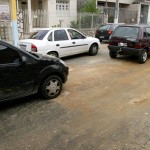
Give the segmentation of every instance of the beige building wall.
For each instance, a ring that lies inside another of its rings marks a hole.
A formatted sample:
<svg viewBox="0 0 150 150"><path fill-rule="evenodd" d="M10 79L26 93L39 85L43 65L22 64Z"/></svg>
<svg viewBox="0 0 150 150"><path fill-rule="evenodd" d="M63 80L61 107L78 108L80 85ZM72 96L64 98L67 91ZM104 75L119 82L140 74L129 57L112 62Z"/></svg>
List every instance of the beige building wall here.
<svg viewBox="0 0 150 150"><path fill-rule="evenodd" d="M49 27L52 27L61 25L61 27L66 27L70 26L70 22L77 19L77 1L75 0L68 0L69 4L68 6L68 10L64 11L60 11L56 10L56 0L48 0L48 5L49 21Z"/></svg>

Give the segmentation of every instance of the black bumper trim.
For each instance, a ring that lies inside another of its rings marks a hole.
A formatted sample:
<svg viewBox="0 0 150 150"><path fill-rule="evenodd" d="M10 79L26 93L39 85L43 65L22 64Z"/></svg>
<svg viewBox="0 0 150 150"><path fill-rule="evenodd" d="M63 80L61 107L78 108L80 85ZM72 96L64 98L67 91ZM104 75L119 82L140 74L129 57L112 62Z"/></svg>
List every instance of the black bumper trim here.
<svg viewBox="0 0 150 150"><path fill-rule="evenodd" d="M144 49L139 49L126 47L116 46L108 45L108 47L109 51L120 54L121 55L132 55L136 56L140 55L143 50Z"/></svg>

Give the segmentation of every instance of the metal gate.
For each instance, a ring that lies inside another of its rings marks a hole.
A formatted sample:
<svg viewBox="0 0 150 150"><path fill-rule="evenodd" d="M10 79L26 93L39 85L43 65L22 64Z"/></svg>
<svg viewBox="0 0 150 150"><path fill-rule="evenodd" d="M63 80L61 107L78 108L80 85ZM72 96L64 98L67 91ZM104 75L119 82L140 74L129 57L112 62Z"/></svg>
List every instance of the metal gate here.
<svg viewBox="0 0 150 150"><path fill-rule="evenodd" d="M11 19L10 14L11 16L10 11L11 13L10 5L10 1L8 0L0 0L0 39L4 41L6 41L11 43L12 41L12 32L11 23Z"/></svg>

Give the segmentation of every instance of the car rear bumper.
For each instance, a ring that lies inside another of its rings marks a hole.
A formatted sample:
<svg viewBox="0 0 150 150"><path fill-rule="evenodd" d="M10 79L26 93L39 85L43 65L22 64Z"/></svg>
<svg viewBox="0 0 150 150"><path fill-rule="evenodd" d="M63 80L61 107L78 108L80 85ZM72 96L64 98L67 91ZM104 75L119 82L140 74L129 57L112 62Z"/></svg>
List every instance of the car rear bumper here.
<svg viewBox="0 0 150 150"><path fill-rule="evenodd" d="M140 55L143 50L144 49L139 49L126 47L116 46L108 45L108 49L112 52L117 53L121 55L131 55L136 56Z"/></svg>
<svg viewBox="0 0 150 150"><path fill-rule="evenodd" d="M95 37L99 39L99 40L103 40L106 41L104 40L109 41L109 37L111 36L100 36L96 35Z"/></svg>

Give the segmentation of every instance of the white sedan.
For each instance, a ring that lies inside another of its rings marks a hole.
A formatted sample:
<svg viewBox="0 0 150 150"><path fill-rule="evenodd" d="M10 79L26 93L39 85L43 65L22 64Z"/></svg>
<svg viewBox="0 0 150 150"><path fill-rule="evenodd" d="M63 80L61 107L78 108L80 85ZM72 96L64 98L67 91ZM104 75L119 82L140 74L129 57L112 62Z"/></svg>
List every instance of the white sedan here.
<svg viewBox="0 0 150 150"><path fill-rule="evenodd" d="M49 29L41 29L33 33L29 38L30 39L24 39L19 41L19 47L24 50L37 52L45 55L46 54L61 58L62 57L88 52L90 56L91 55L97 55L98 51L100 47L100 43L98 39L93 37L87 37L78 31L74 29L70 28L51 28Z"/></svg>

